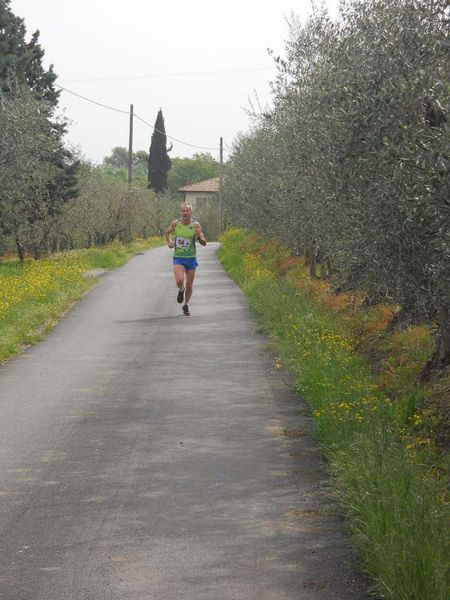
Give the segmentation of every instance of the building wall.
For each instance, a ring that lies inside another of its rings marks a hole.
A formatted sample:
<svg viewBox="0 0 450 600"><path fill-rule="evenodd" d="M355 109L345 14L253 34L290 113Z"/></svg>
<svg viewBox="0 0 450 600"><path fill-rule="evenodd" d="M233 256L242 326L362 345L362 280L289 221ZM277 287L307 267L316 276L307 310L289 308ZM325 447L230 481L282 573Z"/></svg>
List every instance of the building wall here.
<svg viewBox="0 0 450 600"><path fill-rule="evenodd" d="M216 192L185 192L185 201L192 205L194 211L201 208L210 208L214 206L216 202Z"/></svg>

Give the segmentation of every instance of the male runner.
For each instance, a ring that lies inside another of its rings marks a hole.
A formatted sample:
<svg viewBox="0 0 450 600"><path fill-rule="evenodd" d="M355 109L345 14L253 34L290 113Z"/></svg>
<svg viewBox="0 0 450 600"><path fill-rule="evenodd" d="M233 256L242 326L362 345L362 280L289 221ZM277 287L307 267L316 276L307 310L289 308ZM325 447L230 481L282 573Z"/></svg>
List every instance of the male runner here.
<svg viewBox="0 0 450 600"><path fill-rule="evenodd" d="M182 309L184 315L189 316L190 314L188 303L192 295L195 270L198 265L196 257L196 250L195 243L197 239L204 247L207 241L202 231L201 224L191 218L192 208L190 204L184 203L181 207L181 218L173 221L168 227L165 232L166 240L169 248L174 248L173 268L176 284L178 289L177 300L180 304L184 302ZM175 238L171 235L175 233Z"/></svg>

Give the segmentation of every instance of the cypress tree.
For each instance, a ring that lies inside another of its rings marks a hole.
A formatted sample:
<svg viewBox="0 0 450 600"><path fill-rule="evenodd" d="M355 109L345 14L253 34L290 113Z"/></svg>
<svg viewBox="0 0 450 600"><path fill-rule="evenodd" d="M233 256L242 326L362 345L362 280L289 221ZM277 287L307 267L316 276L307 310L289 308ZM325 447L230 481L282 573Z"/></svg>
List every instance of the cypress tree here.
<svg viewBox="0 0 450 600"><path fill-rule="evenodd" d="M160 108L155 122L154 131L152 135L149 153L148 180L148 187L152 189L157 193L164 191L167 187L167 174L171 167L171 161L168 155L169 151L166 146L167 142L163 114Z"/></svg>

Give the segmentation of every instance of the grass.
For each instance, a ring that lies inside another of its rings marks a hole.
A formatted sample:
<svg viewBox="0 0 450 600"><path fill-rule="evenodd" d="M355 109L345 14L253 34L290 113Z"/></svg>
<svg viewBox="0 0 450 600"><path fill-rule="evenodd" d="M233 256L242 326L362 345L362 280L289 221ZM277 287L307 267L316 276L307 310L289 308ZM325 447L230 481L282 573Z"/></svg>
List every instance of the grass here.
<svg viewBox="0 0 450 600"><path fill-rule="evenodd" d="M153 247L162 243L160 238L151 238L147 240L136 240L128 245L114 243L104 247L72 251L56 254L38 261L27 259L22 263L17 260L9 260L0 264L0 363L15 356L28 346L44 338L60 317L72 304L86 293L97 281L96 277L86 276L95 269L110 269L122 265L134 254L146 248Z"/></svg>
<svg viewBox="0 0 450 600"><path fill-rule="evenodd" d="M332 296L325 282L310 280L300 260L288 255L286 249L274 242L267 243L242 231L230 231L224 235L219 255L226 269L245 292L263 327L276 341L280 357L274 365L279 368L285 366L292 374L295 387L310 407L316 434L329 465L336 496L343 510L361 561L361 567L373 582L373 590L376 597L397 600L445 600L448 596L448 578L449 548L447 499L442 456L436 449L433 431L434 422L427 410L431 389L416 386L415 379L432 348L431 336L423 327L389 335L385 333L387 323L398 308L382 305L366 311L357 296Z"/></svg>

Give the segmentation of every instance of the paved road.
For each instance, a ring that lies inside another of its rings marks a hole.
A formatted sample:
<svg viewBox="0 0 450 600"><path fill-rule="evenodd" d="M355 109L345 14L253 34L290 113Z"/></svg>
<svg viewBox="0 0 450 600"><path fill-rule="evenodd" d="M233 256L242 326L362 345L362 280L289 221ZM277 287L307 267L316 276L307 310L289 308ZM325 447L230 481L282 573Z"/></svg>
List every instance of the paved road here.
<svg viewBox="0 0 450 600"><path fill-rule="evenodd" d="M98 285L62 319L47 340L26 351L23 355L0 368L0 598L4 600L351 600L363 598L347 564L347 557L337 518L325 510L329 504L318 452L310 436L310 424L298 400L272 369L273 361L238 288L226 277L210 245L201 251L191 317L183 317L176 302L168 249L160 247L133 258L127 265L102 277Z"/></svg>

